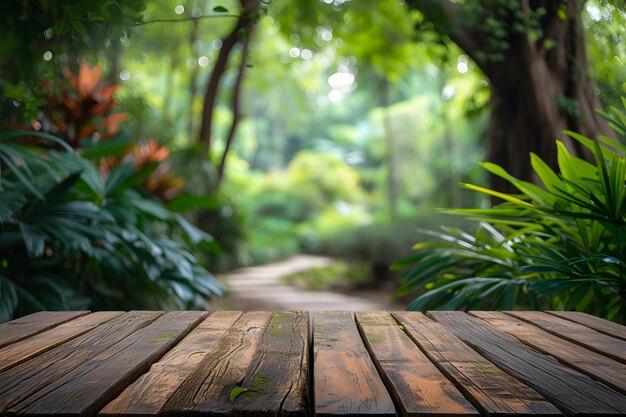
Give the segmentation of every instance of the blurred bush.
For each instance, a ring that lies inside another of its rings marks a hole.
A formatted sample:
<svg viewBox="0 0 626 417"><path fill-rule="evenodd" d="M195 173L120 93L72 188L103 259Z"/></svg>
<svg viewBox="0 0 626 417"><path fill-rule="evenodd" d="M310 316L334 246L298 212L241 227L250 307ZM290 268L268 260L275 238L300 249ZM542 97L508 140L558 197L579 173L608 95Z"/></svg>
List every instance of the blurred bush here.
<svg viewBox="0 0 626 417"><path fill-rule="evenodd" d="M330 265L323 267L316 267L300 272L284 276L282 280L300 289L313 291L340 290L345 288L350 289L362 284L366 281L369 275L367 269L367 265L359 263L352 263L339 260L335 260Z"/></svg>
<svg viewBox="0 0 626 417"><path fill-rule="evenodd" d="M359 185L357 173L338 156L333 154L320 154L309 151L302 151L297 154L284 171L273 171L262 173L250 170L246 162L231 154L229 162L229 182L224 185L224 193L232 196L233 201L244 221L242 228L245 232L249 262L257 264L270 262L301 252L315 252L319 250L320 240L325 236L339 230L369 223L371 220L365 209L365 198L363 190Z"/></svg>
<svg viewBox="0 0 626 417"><path fill-rule="evenodd" d="M398 274L390 270L390 265L407 256L411 253L410 247L415 240L415 236L418 229L432 227L443 224L459 224L462 220L453 216L448 216L440 214L425 213L416 220L404 220L392 225L374 224L340 230L326 236L320 241L319 253L329 256L367 265L369 269L368 278L364 281L363 285L377 286L382 285L391 280L398 278Z"/></svg>

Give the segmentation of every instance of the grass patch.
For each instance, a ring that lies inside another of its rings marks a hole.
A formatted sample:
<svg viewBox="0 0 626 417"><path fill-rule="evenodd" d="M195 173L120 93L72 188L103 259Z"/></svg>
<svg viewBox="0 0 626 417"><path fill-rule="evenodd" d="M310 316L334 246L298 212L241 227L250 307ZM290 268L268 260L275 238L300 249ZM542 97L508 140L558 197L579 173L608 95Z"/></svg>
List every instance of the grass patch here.
<svg viewBox="0 0 626 417"><path fill-rule="evenodd" d="M354 286L368 281L369 277L369 270L367 265L361 264L350 263L343 261L335 260L332 264L322 267L316 267L309 270L288 275L281 277L283 281L300 289L316 291L323 291L342 286Z"/></svg>

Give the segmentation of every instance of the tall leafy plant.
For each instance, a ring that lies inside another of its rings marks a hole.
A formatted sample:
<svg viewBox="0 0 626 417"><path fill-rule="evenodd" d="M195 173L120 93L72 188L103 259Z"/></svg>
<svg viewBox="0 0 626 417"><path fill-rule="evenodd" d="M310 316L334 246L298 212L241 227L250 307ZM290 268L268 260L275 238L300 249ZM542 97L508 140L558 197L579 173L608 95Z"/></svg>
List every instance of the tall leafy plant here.
<svg viewBox="0 0 626 417"><path fill-rule="evenodd" d="M133 164L118 165L105 178L95 164L75 153L60 139L42 132L11 132L0 135L0 321L40 310L89 309L203 308L211 296L223 294L223 287L208 271L199 265L194 248L202 246L207 250L213 239L190 224L181 216L171 212L158 200L151 197L138 186L144 175L135 172ZM44 152L14 144L13 139L24 134L57 143L65 152L52 151Z"/></svg>
<svg viewBox="0 0 626 417"><path fill-rule="evenodd" d="M180 195L183 182L172 175L167 164L169 150L150 141L145 144L134 143L117 131L126 114L109 114L116 104L111 95L116 89L101 83L99 71L82 64L77 77L66 71L62 89L50 89L47 110L32 124L37 130L0 133L0 322L38 310L89 309L133 309L204 308L211 296L223 294L225 288L199 263L199 252L216 250L212 237L192 225L178 212L170 210L164 202L171 202L174 209L176 199L197 200L200 196Z"/></svg>
<svg viewBox="0 0 626 417"><path fill-rule="evenodd" d="M565 132L591 151L596 159L594 164L572 155L561 141L557 141L559 172L553 170L535 154L530 155L532 167L540 185L515 178L500 166L490 163L481 165L489 172L506 180L518 190L518 194L509 194L465 183L465 187L505 201L491 208L451 210L447 212L467 216L478 223L473 234L454 228L445 228L440 232L426 232L432 239L415 244L416 254L395 264L395 268L407 268L397 295L417 294L407 308L415 310L434 309L510 309L519 304L529 307L585 311L620 322L626 322L626 163L626 115L613 107L609 113L603 114L614 128L619 140L601 136L595 141L574 132Z"/></svg>

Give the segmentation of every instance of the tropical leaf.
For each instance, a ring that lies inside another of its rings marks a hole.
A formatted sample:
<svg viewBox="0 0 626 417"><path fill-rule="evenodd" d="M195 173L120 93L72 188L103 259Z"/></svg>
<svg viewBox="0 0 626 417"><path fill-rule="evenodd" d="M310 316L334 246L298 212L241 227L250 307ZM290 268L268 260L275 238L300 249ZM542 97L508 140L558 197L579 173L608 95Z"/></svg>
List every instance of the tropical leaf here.
<svg viewBox="0 0 626 417"><path fill-rule="evenodd" d="M423 233L428 239L414 244L415 255L397 263L394 267L406 269L397 295L415 294L415 299L409 304L408 309L460 309L477 308L510 309L520 302L527 303L533 309L543 305L553 309L572 309L587 312L626 323L626 297L624 267L626 256L626 175L625 146L613 139L603 137L597 142L574 132L565 132L594 153L595 160L593 164L569 153L563 143L557 141L559 173L555 172L538 156L530 154L531 164L543 187L514 178L503 168L491 163L482 164L484 169L506 180L523 194L509 194L470 184L463 184L465 188L503 199L503 203L488 209L455 209L448 212L468 216L480 224L471 234L457 229ZM617 126L623 126L626 118L621 113L606 115Z"/></svg>
<svg viewBox="0 0 626 417"><path fill-rule="evenodd" d="M7 277L0 275L0 322L5 322L11 320L18 305L18 298L16 289L13 283Z"/></svg>

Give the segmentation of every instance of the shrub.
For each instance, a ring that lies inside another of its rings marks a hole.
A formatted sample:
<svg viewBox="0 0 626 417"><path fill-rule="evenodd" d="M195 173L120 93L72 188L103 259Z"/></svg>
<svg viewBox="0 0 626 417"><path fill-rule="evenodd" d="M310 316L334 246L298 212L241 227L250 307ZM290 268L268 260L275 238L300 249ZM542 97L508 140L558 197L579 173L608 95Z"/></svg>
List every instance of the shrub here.
<svg viewBox="0 0 626 417"><path fill-rule="evenodd" d="M203 308L212 295L221 295L225 289L198 261L195 249L214 250L212 237L193 226L181 214L168 209L163 201L171 201L172 209L191 206L204 196L179 195L183 183L172 175L167 164L168 149L150 141L145 144L132 143L128 138L118 134L118 124L127 116L120 114L105 115L114 107L113 88L100 83L100 72L82 64L78 78L66 71L66 82L57 90L50 87L47 114L42 114L32 127L55 132L58 136L40 131L17 131L0 134L0 322L38 310L95 309L136 309Z"/></svg>
<svg viewBox="0 0 626 417"><path fill-rule="evenodd" d="M210 242L211 238L191 225L181 216L171 213L159 202L137 187L143 175L134 172L132 165L126 164L114 168L105 179L93 163L68 150L64 153L53 151L44 154L13 144L10 139L22 135L33 135L64 145L60 139L40 132L11 132L0 135L0 158L3 166L0 187L0 322L39 310L173 308L203 308L203 300L223 292L223 286L207 271L198 265L191 246Z"/></svg>
<svg viewBox="0 0 626 417"><path fill-rule="evenodd" d="M458 228L443 228L443 232L426 232L437 239L420 242L414 246L418 253L395 264L395 268L407 268L398 295L413 293L418 296L407 307L412 310L439 309L510 309L519 303L534 309L541 307L591 312L596 315L623 322L626 316L626 283L624 275L626 240L626 177L625 146L616 140L600 135L598 143L574 132L565 132L592 152L596 163L591 163L572 155L562 143L557 140L559 173L553 171L538 155L531 154L532 166L543 187L513 177L498 165L486 162L482 165L486 170L507 180L519 190L520 194L507 194L469 184L464 187L504 200L501 204L489 209L463 209L450 212L467 216L479 223L472 235ZM606 116L622 140L626 138L626 116L613 108Z"/></svg>
<svg viewBox="0 0 626 417"><path fill-rule="evenodd" d="M348 261L363 263L370 267L369 281L372 285L378 281L390 278L389 271L390 265L399 259L411 255L410 246L415 238L415 233L418 228L431 227L435 224L440 224L443 215L423 215L417 220L405 220L391 225L374 224L338 230L334 233L323 236L319 244L319 252L325 255L343 259Z"/></svg>
<svg viewBox="0 0 626 417"><path fill-rule="evenodd" d="M343 287L352 287L363 283L367 278L366 265L360 264L353 264L338 260L334 260L329 265L321 267L316 267L300 272L290 274L282 277L282 281L286 282L304 290L319 291L326 291Z"/></svg>

